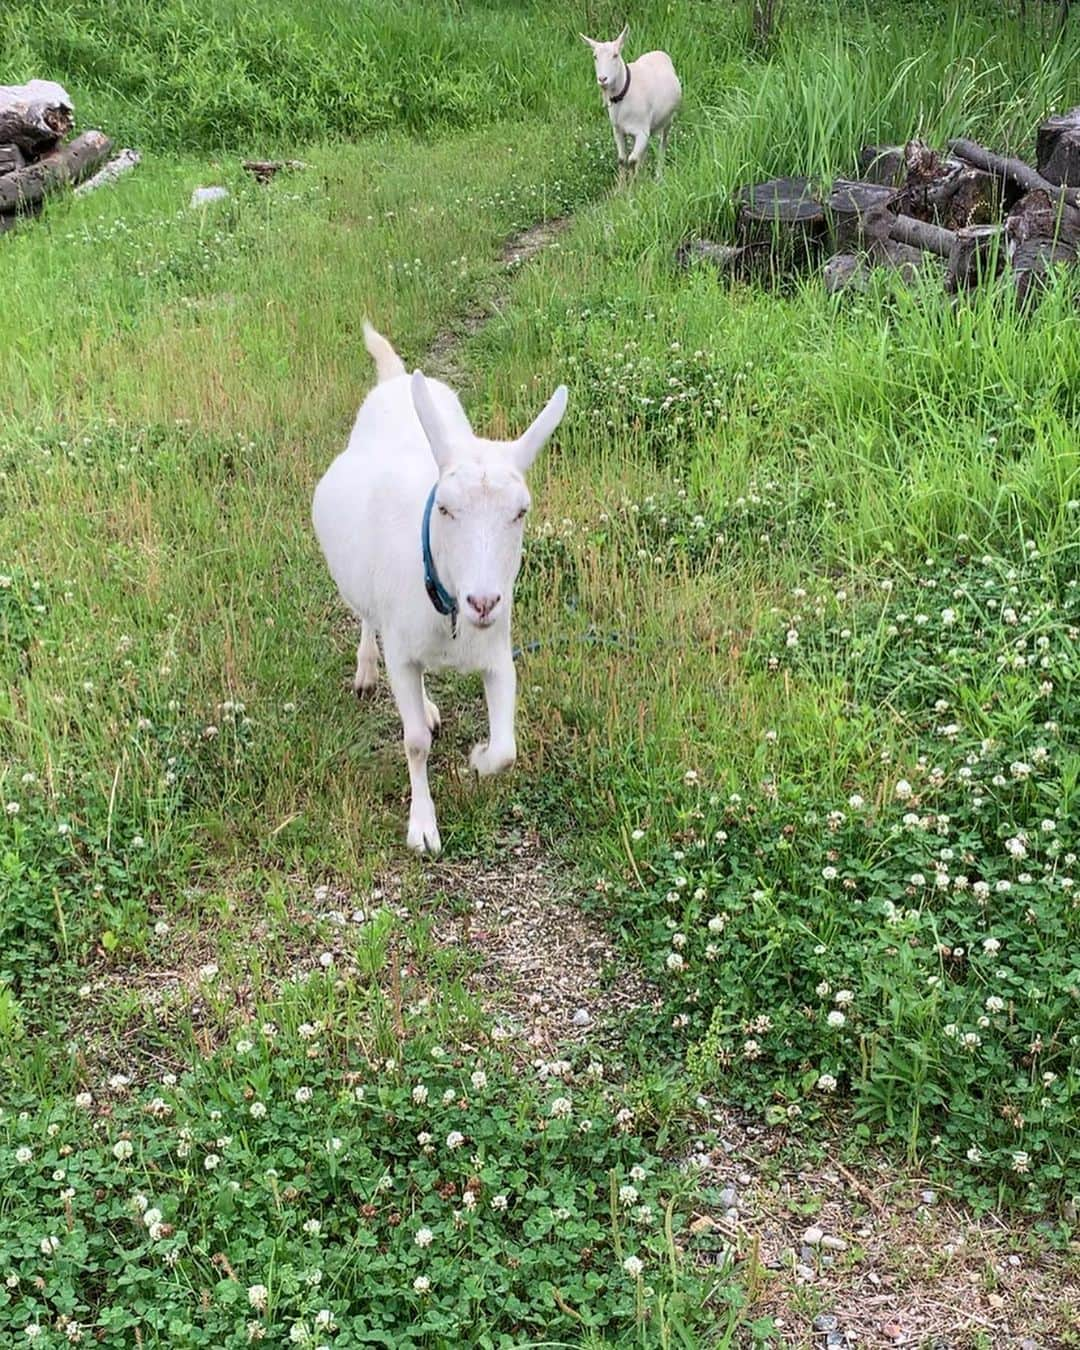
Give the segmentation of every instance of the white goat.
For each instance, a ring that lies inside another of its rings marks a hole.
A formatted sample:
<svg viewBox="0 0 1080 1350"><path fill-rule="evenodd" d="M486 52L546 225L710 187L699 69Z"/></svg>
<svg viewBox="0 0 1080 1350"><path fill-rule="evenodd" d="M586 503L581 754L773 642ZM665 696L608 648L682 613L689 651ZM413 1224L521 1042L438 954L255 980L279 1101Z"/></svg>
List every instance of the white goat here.
<svg viewBox="0 0 1080 1350"><path fill-rule="evenodd" d="M643 159L651 136L657 136L657 177L661 176L668 132L682 97L681 86L670 57L664 51L654 51L644 54L629 64L623 59L622 49L629 27L625 27L613 42L599 42L581 34L582 40L593 49L595 61L596 77L607 107L613 131L621 177L628 166L633 173ZM626 138L632 138L634 145L627 156Z"/></svg>
<svg viewBox="0 0 1080 1350"><path fill-rule="evenodd" d="M488 741L473 748L470 765L482 777L510 767L516 758L515 725L516 678L510 643L511 591L521 562L523 522L531 500L523 475L563 418L568 391L561 385L528 430L514 442L496 442L475 437L458 397L444 383L426 379L418 369L410 378L400 357L386 340L365 323L365 343L376 364L378 382L360 407L347 447L334 461L315 489L312 514L316 535L343 600L362 621L354 688L359 695L377 683L380 637L390 685L402 720L411 791L407 843L417 852L439 853L441 843L427 777L428 753L441 716L424 691L424 671L443 668L483 673L489 725Z"/></svg>

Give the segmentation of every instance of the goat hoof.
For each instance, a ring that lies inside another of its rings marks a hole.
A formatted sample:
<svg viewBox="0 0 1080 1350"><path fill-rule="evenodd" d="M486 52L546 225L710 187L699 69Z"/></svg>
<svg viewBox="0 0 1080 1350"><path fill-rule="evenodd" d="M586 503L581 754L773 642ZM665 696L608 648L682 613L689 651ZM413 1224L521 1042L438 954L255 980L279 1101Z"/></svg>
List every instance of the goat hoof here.
<svg viewBox="0 0 1080 1350"><path fill-rule="evenodd" d="M407 838L407 844L410 849L421 856L437 857L441 851L441 840L436 823L432 822L427 825L410 823Z"/></svg>
<svg viewBox="0 0 1080 1350"><path fill-rule="evenodd" d="M374 691L378 682L378 668L366 669L362 670L358 668L353 680L353 689L356 696L362 698Z"/></svg>
<svg viewBox="0 0 1080 1350"><path fill-rule="evenodd" d="M497 774L511 767L516 760L516 750L505 751L495 754L486 742L475 745L470 755L470 767L479 777L485 777Z"/></svg>

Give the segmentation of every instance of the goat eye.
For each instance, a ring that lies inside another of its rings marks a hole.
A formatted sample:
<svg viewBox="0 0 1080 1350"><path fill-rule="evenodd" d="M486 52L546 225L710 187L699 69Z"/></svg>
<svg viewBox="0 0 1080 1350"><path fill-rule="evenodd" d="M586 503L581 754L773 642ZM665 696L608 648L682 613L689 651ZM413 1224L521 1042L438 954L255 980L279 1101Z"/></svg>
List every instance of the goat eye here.
<svg viewBox="0 0 1080 1350"><path fill-rule="evenodd" d="M522 507L514 517L515 523L523 520L527 513L528 507Z"/></svg>
<svg viewBox="0 0 1080 1350"><path fill-rule="evenodd" d="M446 506L440 503L438 506L439 513L445 517L450 517L451 513Z"/></svg>

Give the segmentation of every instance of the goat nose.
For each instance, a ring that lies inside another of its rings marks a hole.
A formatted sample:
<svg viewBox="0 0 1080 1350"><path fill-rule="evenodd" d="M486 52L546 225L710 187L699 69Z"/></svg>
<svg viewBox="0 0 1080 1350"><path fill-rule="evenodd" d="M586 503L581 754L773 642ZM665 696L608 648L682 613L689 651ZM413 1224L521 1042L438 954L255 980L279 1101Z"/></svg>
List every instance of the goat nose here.
<svg viewBox="0 0 1080 1350"><path fill-rule="evenodd" d="M466 598L467 602L480 619L486 619L495 608L501 599L501 595L474 596L470 594Z"/></svg>

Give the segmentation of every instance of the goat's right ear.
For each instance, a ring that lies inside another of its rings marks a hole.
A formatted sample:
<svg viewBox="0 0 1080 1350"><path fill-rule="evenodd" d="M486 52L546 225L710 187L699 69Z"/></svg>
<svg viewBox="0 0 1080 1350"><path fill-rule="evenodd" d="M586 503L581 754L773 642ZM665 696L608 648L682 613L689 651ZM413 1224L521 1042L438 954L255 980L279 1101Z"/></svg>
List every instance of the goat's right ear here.
<svg viewBox="0 0 1080 1350"><path fill-rule="evenodd" d="M579 36L584 43L589 46L595 51L595 50L599 44L597 41L590 38L583 33L579 33Z"/></svg>
<svg viewBox="0 0 1080 1350"><path fill-rule="evenodd" d="M527 430L512 444L511 453L516 466L522 474L529 469L536 457L559 425L565 413L568 397L568 391L566 385L560 385L547 404Z"/></svg>
<svg viewBox="0 0 1080 1350"><path fill-rule="evenodd" d="M450 457L450 450L442 420L437 410L426 379L418 368L411 377L410 386L413 405L436 462L440 469L444 468Z"/></svg>

